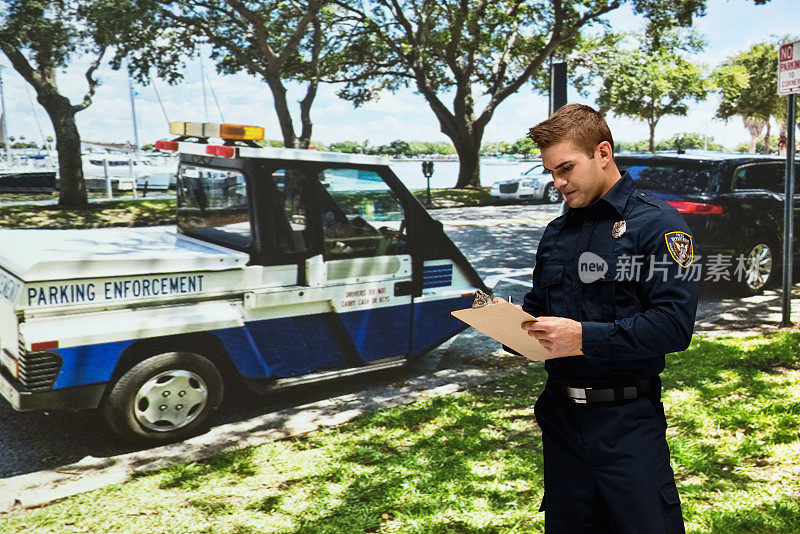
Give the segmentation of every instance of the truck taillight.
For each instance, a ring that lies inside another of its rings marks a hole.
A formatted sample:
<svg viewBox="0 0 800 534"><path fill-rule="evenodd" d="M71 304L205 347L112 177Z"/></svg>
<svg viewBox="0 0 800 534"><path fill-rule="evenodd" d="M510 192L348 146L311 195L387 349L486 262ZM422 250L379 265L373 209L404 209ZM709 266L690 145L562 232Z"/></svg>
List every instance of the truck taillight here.
<svg viewBox="0 0 800 534"><path fill-rule="evenodd" d="M226 146L208 145L206 148L206 153L214 156L231 158L235 157L236 150L235 147Z"/></svg>
<svg viewBox="0 0 800 534"><path fill-rule="evenodd" d="M711 204L691 202L666 200L666 202L676 208L680 213L689 214L701 214L710 215L723 213L723 207Z"/></svg>
<svg viewBox="0 0 800 534"><path fill-rule="evenodd" d="M163 140L159 140L155 142L154 148L158 150L177 151L179 147L178 142L172 141Z"/></svg>
<svg viewBox="0 0 800 534"><path fill-rule="evenodd" d="M35 342L31 344L31 352L37 352L50 350L59 348L59 341L53 341Z"/></svg>

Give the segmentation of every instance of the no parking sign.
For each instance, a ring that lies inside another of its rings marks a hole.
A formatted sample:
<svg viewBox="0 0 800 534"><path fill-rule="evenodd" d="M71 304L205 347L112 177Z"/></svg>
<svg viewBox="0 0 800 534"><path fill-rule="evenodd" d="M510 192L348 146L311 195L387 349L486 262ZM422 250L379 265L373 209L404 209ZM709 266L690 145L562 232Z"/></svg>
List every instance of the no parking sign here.
<svg viewBox="0 0 800 534"><path fill-rule="evenodd" d="M800 93L800 40L795 42L779 45L778 93L781 95L788 95L794 93Z"/></svg>

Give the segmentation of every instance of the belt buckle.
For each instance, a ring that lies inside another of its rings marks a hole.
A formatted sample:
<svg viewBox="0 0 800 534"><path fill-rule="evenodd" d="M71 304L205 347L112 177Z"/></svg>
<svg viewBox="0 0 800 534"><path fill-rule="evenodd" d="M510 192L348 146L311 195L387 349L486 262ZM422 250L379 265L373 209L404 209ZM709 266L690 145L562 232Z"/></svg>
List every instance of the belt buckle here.
<svg viewBox="0 0 800 534"><path fill-rule="evenodd" d="M587 398L586 391L593 388L576 388L567 386L566 389L567 395L571 401L577 404L587 404Z"/></svg>

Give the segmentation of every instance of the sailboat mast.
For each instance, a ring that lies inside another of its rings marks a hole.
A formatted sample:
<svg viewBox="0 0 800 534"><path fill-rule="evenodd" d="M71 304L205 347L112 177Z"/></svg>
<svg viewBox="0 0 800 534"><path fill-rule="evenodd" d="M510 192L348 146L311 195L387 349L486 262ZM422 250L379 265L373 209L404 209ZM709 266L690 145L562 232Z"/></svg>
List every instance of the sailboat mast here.
<svg viewBox="0 0 800 534"><path fill-rule="evenodd" d="M2 76L2 72L5 67L1 65L0 66L0 130L2 137L2 141L4 144L6 160L10 162L10 142L8 136L4 91Z"/></svg>
<svg viewBox="0 0 800 534"><path fill-rule="evenodd" d="M137 156L139 153L139 137L138 132L137 117L135 107L134 89L132 82L129 77L129 88L131 107L133 125L134 135L134 151Z"/></svg>
<svg viewBox="0 0 800 534"><path fill-rule="evenodd" d="M199 55L201 75L202 91L203 95L203 99L205 118L205 122L209 121L207 100L204 68L202 54L202 50Z"/></svg>

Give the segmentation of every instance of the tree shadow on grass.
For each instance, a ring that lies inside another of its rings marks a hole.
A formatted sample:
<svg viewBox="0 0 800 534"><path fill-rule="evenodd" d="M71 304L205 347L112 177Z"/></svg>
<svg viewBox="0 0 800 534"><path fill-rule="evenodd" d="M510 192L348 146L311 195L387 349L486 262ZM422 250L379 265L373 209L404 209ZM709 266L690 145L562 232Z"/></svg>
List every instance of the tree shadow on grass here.
<svg viewBox="0 0 800 534"><path fill-rule="evenodd" d="M257 471L253 458L255 452L255 448L247 448L222 453L206 461L187 464L174 464L161 472L162 477L159 487L163 489L175 488L186 489L195 489L203 485L205 481L214 478L218 479L228 476L240 478L254 475Z"/></svg>
<svg viewBox="0 0 800 534"><path fill-rule="evenodd" d="M771 447L800 441L800 403L791 390L794 377L786 372L800 368L800 333L778 333L765 345L762 340L697 340L684 352L667 356L667 369L662 376L667 396L675 389L668 420L676 427L670 434L669 443L679 480L692 480L679 484L681 494L690 501L706 502L709 495L721 495L733 491L745 491L765 484L762 466L770 464ZM783 513L783 508L772 510L773 506L744 509L724 499L723 511L731 507L735 510L729 513L715 509L700 512L705 522L713 524L712 532L781 532L800 531L797 527L800 515L796 503L790 503L788 515L794 514L794 530L784 528L787 522L774 523L774 514Z"/></svg>
<svg viewBox="0 0 800 534"><path fill-rule="evenodd" d="M510 411L531 407L536 395L543 385L543 372L519 374L502 383L479 388L456 398L436 398L414 406L389 410L360 419L351 430L354 437L336 447L326 468L320 473L296 482L295 489L301 494L313 494L313 503L293 512L291 493L282 497L260 496L248 508L270 513L278 510L294 516L297 523L296 533L374 532L392 518L400 518L404 526L418 532L459 532L480 533L503 532L524 524L526 532L535 532L542 480L540 436L533 419L504 416ZM505 395L496 395L492 388L501 387Z"/></svg>
<svg viewBox="0 0 800 534"><path fill-rule="evenodd" d="M800 501L790 497L784 497L765 506L745 508L738 508L732 511L722 510L712 510L709 514L707 528L688 530L688 534L696 534L712 532L716 534L784 534L800 532Z"/></svg>

